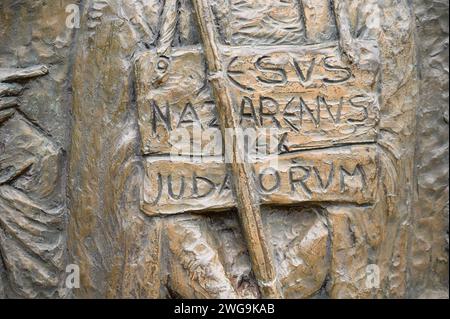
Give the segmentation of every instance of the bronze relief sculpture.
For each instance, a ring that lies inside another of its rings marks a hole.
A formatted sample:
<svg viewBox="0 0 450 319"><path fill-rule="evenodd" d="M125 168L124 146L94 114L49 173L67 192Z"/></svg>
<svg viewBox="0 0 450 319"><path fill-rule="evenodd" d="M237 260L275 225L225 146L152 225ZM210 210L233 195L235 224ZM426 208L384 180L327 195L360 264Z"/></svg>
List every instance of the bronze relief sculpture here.
<svg viewBox="0 0 450 319"><path fill-rule="evenodd" d="M420 144L427 119L420 112L424 88L434 77L418 77L425 62L440 56L445 64L445 52L422 56L415 17L425 16L419 3L413 6L409 1L343 0L80 0L80 29L54 28L50 41L39 31L0 57L0 124L0 297L210 298L389 298L445 295L446 272L442 268L448 261L445 238L448 212L448 185L429 169L418 175L418 163L425 162ZM431 226L425 228L418 202L433 195L418 191L426 178L434 178L441 191ZM40 105L38 83L46 89L55 120L50 124L51 115L38 112L27 105ZM80 271L80 288L67 288L65 266L76 265ZM440 130L440 155L433 156L444 162L449 138ZM54 22L65 21L67 1L55 9ZM24 110L13 97L24 92ZM28 11L46 18L44 7ZM255 158L248 158L249 145L258 149ZM442 106L445 95L435 98L434 108ZM4 3L5 12L23 4ZM6 19L4 28L7 32L17 27ZM256 145L241 137L244 132L254 138ZM448 126L448 121L434 125L434 129ZM424 280L421 274L431 269L431 275ZM441 234L431 241L432 232ZM446 37L436 32L433 38Z"/></svg>

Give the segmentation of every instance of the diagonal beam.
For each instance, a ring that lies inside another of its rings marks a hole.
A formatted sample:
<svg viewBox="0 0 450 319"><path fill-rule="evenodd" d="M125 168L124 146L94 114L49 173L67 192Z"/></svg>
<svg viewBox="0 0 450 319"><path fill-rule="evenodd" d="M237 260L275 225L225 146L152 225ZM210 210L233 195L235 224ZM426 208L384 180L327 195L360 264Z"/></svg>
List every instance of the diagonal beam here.
<svg viewBox="0 0 450 319"><path fill-rule="evenodd" d="M239 126L238 117L233 107L229 90L224 76L222 63L217 41L216 30L212 12L207 0L193 0L197 21L202 39L212 87L217 106L221 130L224 137L230 132L233 138L231 150L232 154L225 154L230 161L230 166L233 177L233 187L238 209L241 224L247 243L253 270L263 297L268 298L282 298L282 293L278 283L272 253L264 233L260 209L258 192L251 174L252 170L251 165L240 157L244 152L244 146L239 139L235 138Z"/></svg>

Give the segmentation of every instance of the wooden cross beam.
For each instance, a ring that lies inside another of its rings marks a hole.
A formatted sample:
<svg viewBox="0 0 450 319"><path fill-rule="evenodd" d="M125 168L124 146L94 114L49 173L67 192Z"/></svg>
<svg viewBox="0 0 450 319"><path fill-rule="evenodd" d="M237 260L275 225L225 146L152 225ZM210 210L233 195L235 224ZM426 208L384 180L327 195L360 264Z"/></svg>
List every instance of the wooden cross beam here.
<svg viewBox="0 0 450 319"><path fill-rule="evenodd" d="M222 136L227 136L227 130L232 130L233 142L230 154L226 154L226 158L231 159L232 182L236 199L241 224L247 244L254 274L256 278L262 295L267 298L282 298L282 293L278 283L272 253L264 232L261 216L259 199L254 180L251 175L252 169L245 159L239 157L244 153L245 146L237 136L239 125L239 119L234 109L228 86L226 85L224 68L218 46L213 14L207 0L193 0L197 21L199 27L209 73L209 80L212 86L216 102Z"/></svg>

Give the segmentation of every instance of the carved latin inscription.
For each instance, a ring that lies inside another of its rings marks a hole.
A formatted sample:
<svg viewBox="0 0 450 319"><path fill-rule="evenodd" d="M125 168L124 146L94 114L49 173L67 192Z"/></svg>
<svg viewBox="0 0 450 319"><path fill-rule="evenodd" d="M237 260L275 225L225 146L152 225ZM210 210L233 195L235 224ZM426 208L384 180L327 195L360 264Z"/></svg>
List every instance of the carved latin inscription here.
<svg viewBox="0 0 450 319"><path fill-rule="evenodd" d="M241 47L221 47L224 68L224 80L229 88L232 102L240 127L244 130L254 129L259 140L267 141L271 138L269 147L253 164L253 176L262 204L290 205L308 202L345 202L362 204L374 202L377 181L376 156L376 143L379 105L377 87L378 76L376 46L373 42L363 43L369 48L366 60L357 66L342 61L336 42L311 46ZM158 54L154 51L143 52L136 60L136 67L139 122L142 139L142 152L148 156L145 160L146 175L143 188L142 209L149 215L180 213L190 211L222 210L236 206L231 187L231 174L224 163L222 149L215 159L207 157L212 136L222 142L216 107L209 82L206 78L206 65L200 47L175 49L170 58L167 75L159 82L150 71L158 68ZM180 150L178 139L179 129L183 129L184 145Z"/></svg>
<svg viewBox="0 0 450 319"><path fill-rule="evenodd" d="M228 84L231 89L236 113L243 128L254 128L264 135L269 128L281 147L271 152L283 152L345 144L376 141L379 104L376 90L377 74L376 66L364 69L345 64L341 59L335 42L323 45L302 47L294 46L262 47L224 47L224 57ZM143 54L138 58L136 64L139 122L142 138L142 146L144 154L169 154L174 150L170 136L176 129L183 128L190 131L195 127L211 135L218 130L217 112L205 74L205 64L200 49L195 47L190 49L180 49L173 52L166 81L160 85L152 87L154 73L148 71L155 69L157 61L156 52L150 51ZM208 143L209 137L202 141L202 148ZM374 46L373 42L368 42L367 46Z"/></svg>
<svg viewBox="0 0 450 319"><path fill-rule="evenodd" d="M254 174L262 200L262 204L297 204L307 202L329 201L350 202L359 204L370 203L375 200L377 171L376 166L376 146L349 146L323 150L315 150L281 156L276 167L268 159L254 164ZM203 211L222 210L236 206L232 194L230 180L231 176L223 162L215 161L204 163L195 162L189 157L180 158L176 161L172 161L166 158L154 158L150 157L144 162L146 171L142 206L145 213L152 215L181 213L187 211Z"/></svg>

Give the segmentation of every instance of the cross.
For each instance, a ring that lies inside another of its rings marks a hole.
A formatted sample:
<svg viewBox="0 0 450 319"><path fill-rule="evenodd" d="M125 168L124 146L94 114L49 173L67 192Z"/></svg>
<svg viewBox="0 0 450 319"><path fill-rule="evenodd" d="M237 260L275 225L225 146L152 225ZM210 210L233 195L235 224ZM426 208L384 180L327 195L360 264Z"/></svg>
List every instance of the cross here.
<svg viewBox="0 0 450 319"><path fill-rule="evenodd" d="M377 74L376 68L364 70L344 65L340 62L338 46L334 43L305 47L267 47L225 48L219 44L213 14L207 0L193 0L197 20L204 49L191 48L173 53L167 41L154 52L145 52L136 59L136 67L139 121L146 164L146 180L143 191L142 210L149 215L162 215L223 209L237 206L241 226L246 240L254 274L263 298L282 298L283 294L277 276L273 256L263 228L260 204L294 204L308 202L349 202L359 204L371 203L375 199L377 175L375 142L377 133L378 103L376 90ZM235 139L224 158L232 159L230 164L232 192L224 192L228 177L225 163L206 163L208 175L204 175L205 168L186 160L153 158L154 154L170 154L169 135L184 123L198 121L201 127L215 121L212 109L198 108L195 104L206 101L193 101L178 106L185 96L199 91L203 83L203 76L211 86L221 133L225 137L231 130L234 137L243 124L244 101L249 101L247 119L257 126L264 126L265 120L272 121L280 131L280 148L284 154L280 158L281 170L273 171L267 162L252 164L242 160L245 146L241 139ZM165 22L162 27L170 36L174 33L176 1L170 0L164 11ZM276 111L266 111L263 99L277 104ZM377 53L373 42L362 43L375 58ZM174 190L174 179L178 173L180 178L178 194ZM150 79L148 69L156 69L157 79ZM207 74L202 74L203 55L207 66ZM259 72L260 76L248 80L246 76ZM265 178L271 176L271 185L265 184ZM255 104L259 104L259 118L256 114ZM278 78L273 78L274 70L278 71ZM276 65L278 60L285 61L283 65ZM183 81L189 72L195 72ZM189 122L184 118L190 113ZM167 100L178 100L174 104Z"/></svg>

